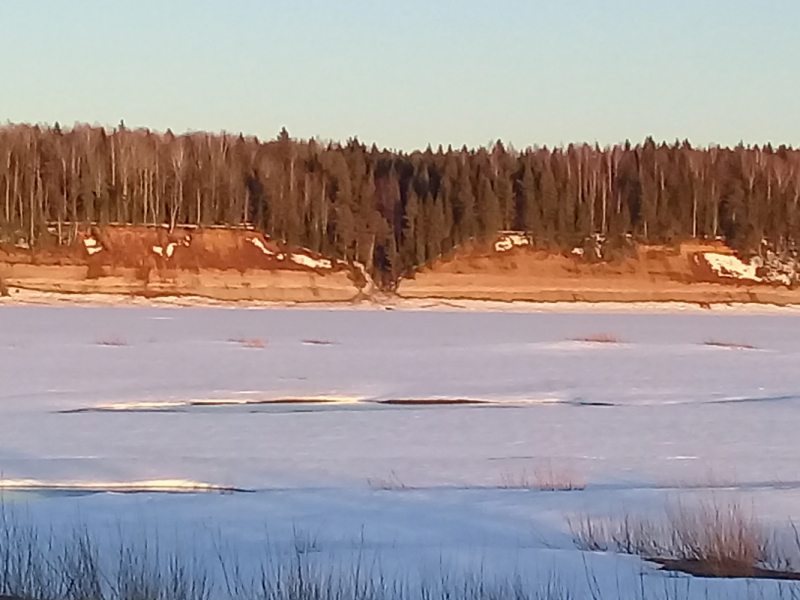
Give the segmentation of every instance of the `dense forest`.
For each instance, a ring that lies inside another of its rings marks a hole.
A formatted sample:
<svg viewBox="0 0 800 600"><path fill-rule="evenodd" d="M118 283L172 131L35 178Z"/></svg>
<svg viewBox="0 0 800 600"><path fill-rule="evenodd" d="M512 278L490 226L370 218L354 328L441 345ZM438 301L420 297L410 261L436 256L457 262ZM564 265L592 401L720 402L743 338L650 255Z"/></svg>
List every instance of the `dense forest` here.
<svg viewBox="0 0 800 600"><path fill-rule="evenodd" d="M526 230L537 246L555 250L601 244L608 255L638 242L674 243L686 238L723 239L743 255L759 252L765 244L778 253L793 253L800 236L800 151L784 147L693 148L688 142L626 144L603 148L586 144L517 150L500 142L480 149L434 149L405 153L369 147L354 139L345 144L293 140L285 130L270 142L240 135L197 133L182 135L128 129L122 123L112 130L79 124L71 128L15 125L0 127L0 240L5 243L41 246L68 242L77 224L105 223L254 226L271 236L329 255L363 262L379 281L389 286L401 275L472 240L490 240L501 230Z"/></svg>

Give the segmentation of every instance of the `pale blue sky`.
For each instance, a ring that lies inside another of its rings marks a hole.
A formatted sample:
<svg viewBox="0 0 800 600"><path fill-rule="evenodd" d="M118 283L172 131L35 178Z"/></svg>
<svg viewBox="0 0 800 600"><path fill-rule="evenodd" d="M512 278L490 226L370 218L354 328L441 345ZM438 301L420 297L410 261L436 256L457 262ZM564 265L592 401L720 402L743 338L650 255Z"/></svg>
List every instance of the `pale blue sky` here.
<svg viewBox="0 0 800 600"><path fill-rule="evenodd" d="M356 135L363 141L406 150L433 144L480 145L498 137L519 147L586 141L604 144L653 136L659 140L688 139L696 144L785 143L800 146L800 0L338 0L0 0L0 121L118 124L156 129L230 131L272 138L284 124L293 136L343 140Z"/></svg>

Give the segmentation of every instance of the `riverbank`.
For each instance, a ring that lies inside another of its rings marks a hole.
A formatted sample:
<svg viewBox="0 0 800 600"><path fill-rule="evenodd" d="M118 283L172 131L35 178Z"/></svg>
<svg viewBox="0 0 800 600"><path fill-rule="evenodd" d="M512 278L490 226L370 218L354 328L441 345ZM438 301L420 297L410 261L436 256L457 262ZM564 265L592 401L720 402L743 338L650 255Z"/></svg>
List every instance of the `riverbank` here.
<svg viewBox="0 0 800 600"><path fill-rule="evenodd" d="M76 231L71 243L46 249L0 248L0 279L6 289L6 296L16 297L20 291L44 294L129 296L138 298L183 297L200 297L212 301L235 302L349 302L371 292L372 284L363 268L269 239L258 232L246 229L216 228L205 229L183 228L172 231L162 228L127 226L108 226Z"/></svg>
<svg viewBox="0 0 800 600"><path fill-rule="evenodd" d="M529 239L519 234L502 236L494 245L477 245L461 248L449 257L438 260L401 279L393 292L377 292L364 266L327 257L268 238L253 230L222 228L201 229L185 228L172 231L153 227L111 226L77 231L71 243L46 250L0 248L0 295L5 303L197 305L222 303L243 306L322 304L374 306L381 308L460 307L467 303L497 303L502 309L541 310L541 305L692 305L701 308L735 305L800 307L800 289L793 264L765 264L762 258L743 261L721 242L692 242L673 247L640 245L617 257L587 257L580 248L565 254L532 249Z"/></svg>
<svg viewBox="0 0 800 600"><path fill-rule="evenodd" d="M149 297L115 293L65 293L43 292L11 287L9 296L0 298L0 306L46 306L174 308L233 308L250 309L288 308L303 310L411 311L541 313L637 313L754 314L767 314L800 315L800 304L782 305L747 302L743 303L732 302L704 305L694 302L621 302L617 301L601 302L570 301L552 302L478 300L464 299L406 298L390 295L382 295L350 301L307 302L296 301L223 300L191 295Z"/></svg>
<svg viewBox="0 0 800 600"><path fill-rule="evenodd" d="M519 236L507 236L491 247L464 248L450 257L441 259L400 281L396 292L403 299L481 300L486 301L548 303L686 303L706 307L719 304L764 304L782 306L800 305L800 290L795 286L791 270L781 270L758 260L743 261L721 242L685 243L675 247L657 246L641 246L630 249L621 257L604 259L587 257L581 249L565 254L533 250L528 244L528 240Z"/></svg>

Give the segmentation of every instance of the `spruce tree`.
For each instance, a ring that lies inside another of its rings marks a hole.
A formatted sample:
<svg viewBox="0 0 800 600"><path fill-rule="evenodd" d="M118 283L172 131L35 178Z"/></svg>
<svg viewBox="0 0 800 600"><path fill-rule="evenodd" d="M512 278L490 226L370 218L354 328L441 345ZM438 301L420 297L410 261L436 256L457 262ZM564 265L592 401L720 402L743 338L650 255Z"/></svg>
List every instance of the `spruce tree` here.
<svg viewBox="0 0 800 600"><path fill-rule="evenodd" d="M520 221L522 229L527 232L535 239L539 238L541 233L541 214L537 197L536 183L531 162L526 160L519 188L521 220Z"/></svg>
<svg viewBox="0 0 800 600"><path fill-rule="evenodd" d="M474 238L478 231L477 220L475 210L475 198L469 173L469 165L465 160L460 169L458 183L454 199L454 226L457 231L457 244L463 244Z"/></svg>
<svg viewBox="0 0 800 600"><path fill-rule="evenodd" d="M480 230L480 236L485 241L491 241L502 227L502 215L499 201L489 177L482 177L479 197L478 202L478 207Z"/></svg>

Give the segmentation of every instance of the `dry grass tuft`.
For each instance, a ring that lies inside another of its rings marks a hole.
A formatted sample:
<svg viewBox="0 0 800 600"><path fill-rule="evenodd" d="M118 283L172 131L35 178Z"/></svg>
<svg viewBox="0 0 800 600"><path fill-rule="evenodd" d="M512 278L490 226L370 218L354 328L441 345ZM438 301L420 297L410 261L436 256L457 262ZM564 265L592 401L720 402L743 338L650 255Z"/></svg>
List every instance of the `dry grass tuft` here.
<svg viewBox="0 0 800 600"><path fill-rule="evenodd" d="M753 350L756 348L754 346L747 344L724 342L713 340L708 340L704 342L704 345L711 347L715 347L732 349L745 350Z"/></svg>
<svg viewBox="0 0 800 600"><path fill-rule="evenodd" d="M520 472L506 472L501 475L501 489L525 489L545 491L577 491L584 490L587 485L586 480L569 467L562 465L555 468L552 463L548 462L534 468L530 473L524 469Z"/></svg>
<svg viewBox="0 0 800 600"><path fill-rule="evenodd" d="M502 489L537 489L537 488L533 479L526 470L519 472L506 471L500 475L501 482L499 487Z"/></svg>
<svg viewBox="0 0 800 600"><path fill-rule="evenodd" d="M670 568L704 576L723 577L753 577L766 570L774 568L786 568L788 562L777 550L773 535L750 513L745 512L736 502L724 503L713 500L690 505L678 503L667 507L663 519L654 519L625 515L621 517L593 517L585 515L568 523L576 544L580 549L596 551L612 551L640 556Z"/></svg>
<svg viewBox="0 0 800 600"><path fill-rule="evenodd" d="M701 503L698 507L689 508L680 504L668 511L668 519L680 559L693 561L707 566L710 574L718 576L751 576L755 569L769 561L769 535L752 514L745 513L738 504Z"/></svg>
<svg viewBox="0 0 800 600"><path fill-rule="evenodd" d="M621 339L613 334L600 332L581 337L575 338L572 341L603 344L618 344L623 343Z"/></svg>
<svg viewBox="0 0 800 600"><path fill-rule="evenodd" d="M549 463L536 469L534 473L537 488L543 491L575 491L584 490L587 485L585 478L578 474L573 469L563 466L556 468Z"/></svg>
<svg viewBox="0 0 800 600"><path fill-rule="evenodd" d="M381 490L405 490L410 488L401 480L394 470L392 470L387 478L379 477L367 478L367 483L371 488Z"/></svg>
<svg viewBox="0 0 800 600"><path fill-rule="evenodd" d="M261 339L257 338L233 338L228 340L231 344L232 343L238 344L246 348L257 349L262 349L266 347L266 342Z"/></svg>

